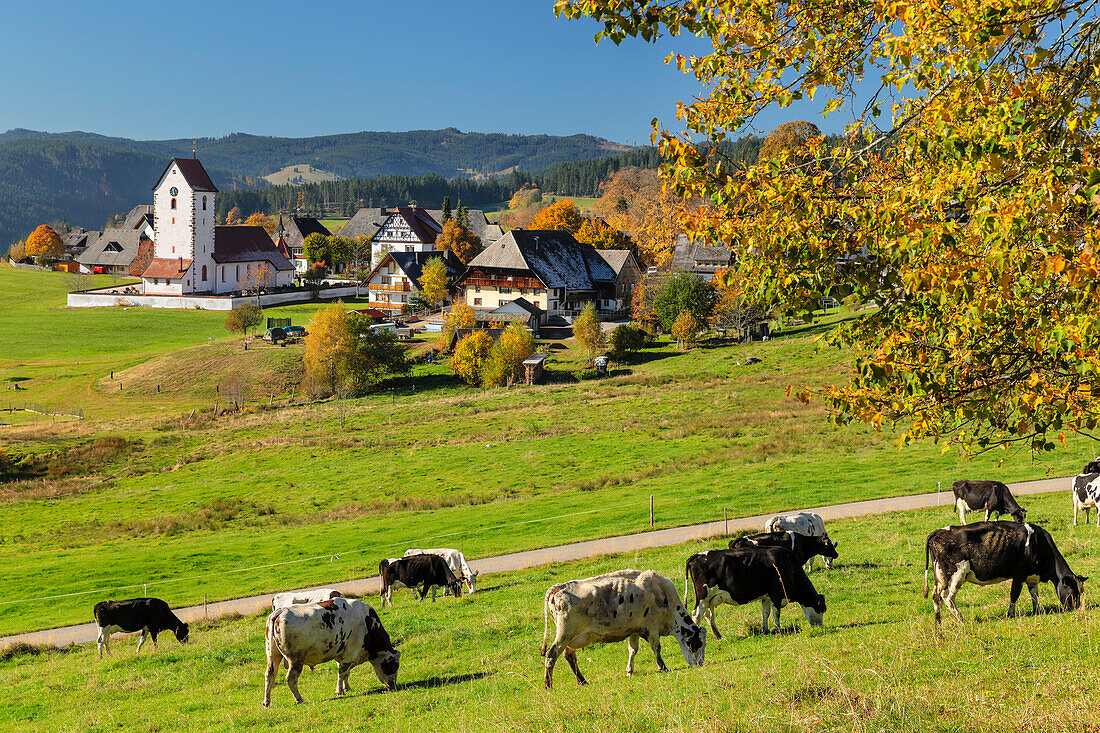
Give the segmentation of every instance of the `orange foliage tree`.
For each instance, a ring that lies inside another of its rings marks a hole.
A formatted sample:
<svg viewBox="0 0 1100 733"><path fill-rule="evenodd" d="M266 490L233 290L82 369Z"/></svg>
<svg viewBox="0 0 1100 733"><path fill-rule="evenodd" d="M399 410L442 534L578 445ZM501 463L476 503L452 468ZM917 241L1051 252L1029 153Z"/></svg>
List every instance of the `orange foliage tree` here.
<svg viewBox="0 0 1100 733"><path fill-rule="evenodd" d="M64 252L64 247L60 238L54 230L46 224L37 227L26 240L25 248L26 256L52 258L61 256Z"/></svg>
<svg viewBox="0 0 1100 733"><path fill-rule="evenodd" d="M628 235L610 226L601 218L586 219L575 234L575 238L580 242L590 244L599 249L633 249L633 243Z"/></svg>
<svg viewBox="0 0 1100 733"><path fill-rule="evenodd" d="M539 211L530 222L530 228L537 230L565 230L571 233L577 233L584 221L576 205L572 199L566 198L556 202Z"/></svg>
<svg viewBox="0 0 1100 733"><path fill-rule="evenodd" d="M243 223L247 225L262 226L270 235L274 232L278 225L276 220L272 217L267 216L261 213L254 213L247 218Z"/></svg>
<svg viewBox="0 0 1100 733"><path fill-rule="evenodd" d="M601 185L601 195L596 204L597 211L611 228L629 232L637 247L637 254L646 266L664 266L670 261L675 237L681 230L681 221L684 215L699 207L696 202L683 199L668 188L655 171L628 166L616 172L610 180Z"/></svg>
<svg viewBox="0 0 1100 733"><path fill-rule="evenodd" d="M238 225L242 223L242 216L239 207L234 206L227 214L226 219L226 225Z"/></svg>
<svg viewBox="0 0 1100 733"><path fill-rule="evenodd" d="M465 265L483 250L483 243L470 228L453 219L444 221L442 232L437 238L436 247L441 250L452 252Z"/></svg>
<svg viewBox="0 0 1100 733"><path fill-rule="evenodd" d="M493 343L491 336L484 330L477 330L460 340L456 346L454 354L451 360L451 370L472 386L478 385L481 381L482 370Z"/></svg>

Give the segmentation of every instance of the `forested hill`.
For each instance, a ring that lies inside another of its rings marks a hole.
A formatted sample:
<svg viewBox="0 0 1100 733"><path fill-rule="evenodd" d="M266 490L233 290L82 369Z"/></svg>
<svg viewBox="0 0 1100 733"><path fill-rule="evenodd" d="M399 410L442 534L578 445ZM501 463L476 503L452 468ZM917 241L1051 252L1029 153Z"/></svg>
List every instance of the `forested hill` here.
<svg viewBox="0 0 1100 733"><path fill-rule="evenodd" d="M629 147L587 135L560 136L465 133L453 128L442 130L424 130L404 132L367 132L300 138L266 137L238 133L220 138L201 138L197 140L198 156L207 168L220 168L243 176L262 177L294 164L308 164L344 178L386 175L411 175L438 174L448 178L460 175L474 176L507 173L514 169L540 170L565 161L592 159L626 151ZM191 157L192 139L142 141L103 136L85 132L47 133L24 130L12 130L0 134L0 151L7 143L30 140L45 140L89 144L154 155L165 161L176 156Z"/></svg>

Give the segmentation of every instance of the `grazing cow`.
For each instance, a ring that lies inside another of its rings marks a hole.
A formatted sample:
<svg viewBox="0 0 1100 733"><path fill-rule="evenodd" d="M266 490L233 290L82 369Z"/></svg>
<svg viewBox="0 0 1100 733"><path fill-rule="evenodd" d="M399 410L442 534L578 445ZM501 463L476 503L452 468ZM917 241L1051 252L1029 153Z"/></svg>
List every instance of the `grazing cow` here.
<svg viewBox="0 0 1100 733"><path fill-rule="evenodd" d="M766 521L763 529L764 533L784 532L788 531L807 536L821 537L828 540L828 536L822 518L818 514L811 512L800 512L784 515L776 515ZM833 565L833 558L823 554L823 561L827 569L831 569ZM812 554L809 558L809 571L813 570L814 558ZM838 544L833 544L834 549Z"/></svg>
<svg viewBox="0 0 1100 733"><path fill-rule="evenodd" d="M819 555L828 560L836 559L838 555L835 546L827 536L822 537L805 535L790 531L764 533L740 537L730 541L728 545L729 549L760 547L783 547L791 550L798 564L804 565L815 556Z"/></svg>
<svg viewBox="0 0 1100 733"><path fill-rule="evenodd" d="M437 555L443 558L456 577L460 578L465 584L470 594L475 593L476 578L479 573L470 568L463 553L455 549L439 548L435 549L409 549L405 551L404 557L420 554L428 554ZM444 595L450 594L449 589L445 589Z"/></svg>
<svg viewBox="0 0 1100 733"><path fill-rule="evenodd" d="M189 636L189 626L178 619L165 601L157 598L137 598L120 601L105 601L97 603L92 610L98 630L97 647L100 658L105 650L110 654L109 639L111 634L120 632L131 633L141 630L141 635L136 649L139 653L148 633L156 649L158 633L170 629L180 643L186 643Z"/></svg>
<svg viewBox="0 0 1100 733"><path fill-rule="evenodd" d="M1076 476L1073 481L1072 494L1074 513L1073 525L1078 526L1078 511L1082 509L1085 513L1085 523L1089 524L1089 509L1096 509L1096 516L1097 526L1100 527L1100 472L1086 473Z"/></svg>
<svg viewBox="0 0 1100 733"><path fill-rule="evenodd" d="M817 592L799 561L789 549L781 547L750 547L727 550L713 550L695 554L688 558L685 569L688 580L694 591L696 602L692 618L700 625L706 617L717 639L722 637L715 624L714 607L721 604L743 605L759 599L762 604L762 633L768 633L768 615L773 612L776 633L780 632L780 609L790 601L800 603L808 622L814 626L821 626L826 608L825 597Z"/></svg>
<svg viewBox="0 0 1100 733"><path fill-rule="evenodd" d="M1086 578L1073 573L1048 532L1036 524L1004 521L996 521L939 529L929 535L926 542L926 562L924 596L928 596L929 587L928 574L930 564L935 580L933 591L934 616L937 623L941 622L941 609L944 604L960 623L964 620L955 603L955 596L964 581L986 586L1012 580L1008 613L1010 617L1016 614L1016 604L1024 583L1029 587L1034 613L1039 614L1038 587L1039 582L1053 582L1063 610L1072 610L1080 607L1082 586Z"/></svg>
<svg viewBox="0 0 1100 733"><path fill-rule="evenodd" d="M985 521L990 521L991 514L997 519L1002 515L1008 515L1018 522L1025 522L1026 511L1018 504L1005 484L999 481L959 480L954 483L952 487L961 524L966 525L965 512L985 510Z"/></svg>
<svg viewBox="0 0 1100 733"><path fill-rule="evenodd" d="M309 591L299 591L283 593L274 595L272 601L272 608L275 610L293 605L311 604L316 603L333 598L344 597L340 591L329 588L322 588Z"/></svg>
<svg viewBox="0 0 1100 733"><path fill-rule="evenodd" d="M1096 459L1087 463L1082 471L1082 474L1096 473L1100 473L1100 455Z"/></svg>
<svg viewBox="0 0 1100 733"><path fill-rule="evenodd" d="M395 589L407 588L418 592L421 603L430 590L435 603L437 588L449 588L456 597L461 595L461 584L441 556L430 554L421 554L395 559L385 559L380 562L379 572L382 582L381 596L383 605L392 605L392 594Z"/></svg>
<svg viewBox="0 0 1100 733"><path fill-rule="evenodd" d="M692 666L703 665L705 652L705 631L694 623L685 608L672 581L652 571L640 571L628 569L554 585L546 592L544 600L544 638L541 652L545 659L545 687L551 689L553 671L557 658L563 654L581 685L587 684L577 665L576 650L593 643L611 643L628 640L627 675L633 674L635 657L641 638L645 638L653 650L660 671L668 671L660 652L660 637L671 635L677 640L687 663ZM556 633L553 643L548 645L549 616L554 618Z"/></svg>
<svg viewBox="0 0 1100 733"><path fill-rule="evenodd" d="M267 662L263 706L269 706L272 687L280 664L285 663L288 667L286 682L297 703L304 702L296 685L303 668L334 660L338 662L337 696L349 691L348 677L351 669L367 661L371 663L380 681L389 689L395 687L401 653L395 649L375 610L363 601L334 598L314 604L293 605L271 612L266 623L265 646Z"/></svg>

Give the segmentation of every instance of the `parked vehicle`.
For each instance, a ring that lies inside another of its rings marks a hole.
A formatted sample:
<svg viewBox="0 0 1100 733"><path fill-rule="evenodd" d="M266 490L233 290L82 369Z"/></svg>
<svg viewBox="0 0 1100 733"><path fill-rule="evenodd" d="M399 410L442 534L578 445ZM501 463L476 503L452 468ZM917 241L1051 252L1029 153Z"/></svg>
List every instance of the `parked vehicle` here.
<svg viewBox="0 0 1100 733"><path fill-rule="evenodd" d="M283 328L285 335L289 338L303 338L306 334L306 330L303 326L291 325Z"/></svg>
<svg viewBox="0 0 1100 733"><path fill-rule="evenodd" d="M271 343L277 343L281 341L285 341L287 337L286 331L281 327L273 327L265 331L263 335L263 339Z"/></svg>

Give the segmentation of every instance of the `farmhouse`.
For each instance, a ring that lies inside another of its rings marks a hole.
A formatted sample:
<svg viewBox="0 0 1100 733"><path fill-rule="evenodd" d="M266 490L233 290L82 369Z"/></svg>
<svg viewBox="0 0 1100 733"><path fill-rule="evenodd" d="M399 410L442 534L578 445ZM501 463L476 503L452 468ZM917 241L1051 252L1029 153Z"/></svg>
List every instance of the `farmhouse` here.
<svg viewBox="0 0 1100 733"><path fill-rule="evenodd" d="M447 268L448 280L452 282L462 273L461 263L449 252L430 251L402 252L388 252L371 272L368 282L369 298L370 307L393 313L401 313L420 290L420 278L424 267L431 258L442 258Z"/></svg>
<svg viewBox="0 0 1100 733"><path fill-rule="evenodd" d="M340 230L340 236L350 238L361 236L367 237L377 243L377 247L372 246L372 261L377 263L381 254L387 251L406 251L411 242L404 238L396 239L388 235L383 238L375 239L376 235L388 224L395 213L400 214L401 208L405 208L426 214L434 224L433 228L437 233L442 231L443 217L442 210L427 210L411 205L407 207L387 208L360 208L347 224ZM490 223L482 210L470 209L468 213L469 228L486 246L500 238L503 233L499 226ZM434 236L429 239L434 244Z"/></svg>
<svg viewBox="0 0 1100 733"><path fill-rule="evenodd" d="M297 273L303 273L310 267L305 257L303 243L306 237L315 232L326 237L331 236L331 232L316 219L312 217L300 216L292 216L284 219L280 218L280 226L272 236L278 246L280 238L284 244L279 250L288 250L290 254L288 257L294 265ZM284 257L287 252L283 251Z"/></svg>
<svg viewBox="0 0 1100 733"><path fill-rule="evenodd" d="M624 313L629 310L631 298L635 287L642 279L644 273L636 258L629 250L596 250L605 261L615 274L613 297L604 302L603 307L607 312Z"/></svg>
<svg viewBox="0 0 1100 733"><path fill-rule="evenodd" d="M686 233L681 232L677 236L674 247L671 266L674 271L682 271L695 273L709 281L719 269L727 267L733 262L733 248L722 245L714 245L704 240L691 240Z"/></svg>
<svg viewBox="0 0 1100 733"><path fill-rule="evenodd" d="M141 243L147 240L144 231L136 229L109 228L101 232L88 232L84 250L75 258L83 273L127 273L131 264L138 255Z"/></svg>
<svg viewBox="0 0 1100 733"><path fill-rule="evenodd" d="M372 261L379 262L386 252L436 252L435 240L443 228L420 206L410 206L393 209L372 241Z"/></svg>
<svg viewBox="0 0 1100 733"><path fill-rule="evenodd" d="M615 301L615 273L593 246L578 242L569 232L558 230L512 230L472 259L459 283L464 289L464 301L477 310L494 310L519 297L546 314L544 320L573 319L588 301L595 302L599 310L608 313L607 304Z"/></svg>
<svg viewBox="0 0 1100 733"><path fill-rule="evenodd" d="M154 257L142 275L144 293L152 295L181 295L197 293L229 293L249 288L290 286L296 269L277 248L262 226L215 226L215 202L218 191L198 159L177 158L172 160L154 187Z"/></svg>

